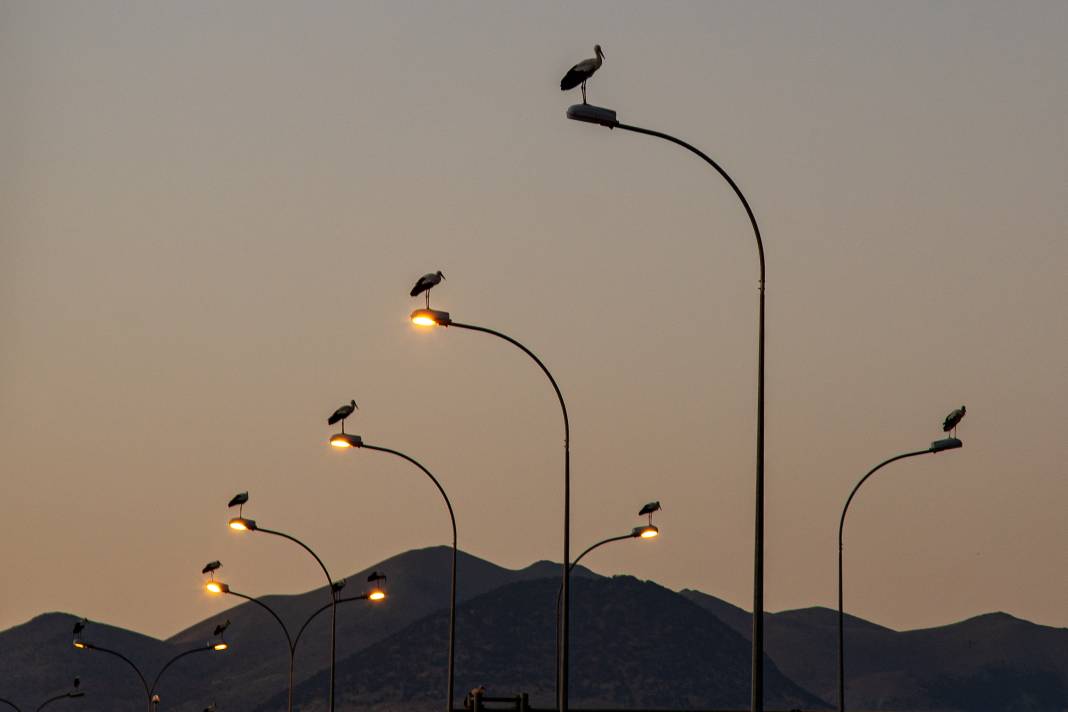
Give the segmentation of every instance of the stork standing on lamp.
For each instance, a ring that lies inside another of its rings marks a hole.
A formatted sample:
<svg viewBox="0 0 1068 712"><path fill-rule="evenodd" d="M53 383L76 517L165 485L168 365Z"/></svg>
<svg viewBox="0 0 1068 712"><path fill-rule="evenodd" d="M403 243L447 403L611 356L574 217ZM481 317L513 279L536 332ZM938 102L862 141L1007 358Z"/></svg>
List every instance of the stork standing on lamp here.
<svg viewBox="0 0 1068 712"><path fill-rule="evenodd" d="M413 287L410 291L410 296L415 297L425 292L426 298L426 308L430 310L429 300L430 290L445 278L441 270L434 273L428 273L419 278Z"/></svg>
<svg viewBox="0 0 1068 712"><path fill-rule="evenodd" d="M963 405L958 409L953 410L945 419L943 423L943 431L951 434L952 437L956 437L956 428L966 414L966 407Z"/></svg>
<svg viewBox="0 0 1068 712"><path fill-rule="evenodd" d="M328 418L328 424L333 425L336 423L341 422L342 433L344 433L344 422L358 407L355 400L350 400L349 404L343 405L335 410L333 414Z"/></svg>
<svg viewBox="0 0 1068 712"><path fill-rule="evenodd" d="M605 56L599 43L595 48L595 57L585 59L574 65L565 75L562 79L560 85L561 90L566 91L580 85L583 99L583 104L587 104L586 91L586 82L602 65Z"/></svg>

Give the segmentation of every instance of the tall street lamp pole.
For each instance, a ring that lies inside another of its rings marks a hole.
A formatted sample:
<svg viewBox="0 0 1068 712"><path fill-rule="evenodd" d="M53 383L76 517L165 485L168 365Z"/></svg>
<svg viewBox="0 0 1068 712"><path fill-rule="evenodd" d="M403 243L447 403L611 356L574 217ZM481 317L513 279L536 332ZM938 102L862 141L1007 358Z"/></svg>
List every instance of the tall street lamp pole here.
<svg viewBox="0 0 1068 712"><path fill-rule="evenodd" d="M364 442L360 436L342 433L331 436L330 444L337 448L350 448L355 447L392 454L405 460L419 468L433 483L441 495L448 510L452 531L452 551L449 631L447 658L447 693L446 712L452 712L454 697L455 628L457 579L457 528L453 507L444 489L438 480L428 469L415 459L401 452L389 448L372 445Z"/></svg>
<svg viewBox="0 0 1068 712"><path fill-rule="evenodd" d="M85 691L74 690L49 698L40 704L35 710L39 712L48 705L61 699L76 698L80 698L85 696ZM22 711L14 702L0 697L0 704L5 704L18 712Z"/></svg>
<svg viewBox="0 0 1068 712"><path fill-rule="evenodd" d="M331 635L329 710L334 712L335 704L336 637L336 611L339 590L344 586L344 581L335 582L322 560L310 547L295 537L283 532L271 530L258 526L255 520L239 516L229 520L228 526L237 531L256 531L281 537L289 540L297 544L313 557L323 572L327 580L331 598L330 606L332 610Z"/></svg>
<svg viewBox="0 0 1068 712"><path fill-rule="evenodd" d="M492 335L504 340L520 349L535 362L549 380L560 404L564 428L564 505L563 528L562 588L563 604L559 624L562 637L560 648L558 708L561 712L567 712L568 656L569 643L568 639L569 619L570 537L570 449L569 420L565 402L557 382L545 365L530 349L511 337L490 328L456 322L452 320L448 312L429 309L418 309L411 313L411 321L417 325L428 326L436 325L476 331Z"/></svg>
<svg viewBox="0 0 1068 712"><path fill-rule="evenodd" d="M613 542L637 538L646 539L651 539L659 536L659 529L651 523L644 526L634 527L631 532L626 534L607 538L590 546L570 563L569 571L573 571L584 556L603 545ZM556 603L557 635L557 649L559 653L560 641L559 612L561 603L562 587L558 589ZM560 681L558 664L556 684L559 692Z"/></svg>
<svg viewBox="0 0 1068 712"><path fill-rule="evenodd" d="M755 236L759 260L759 289L757 419L755 497L754 571L751 668L752 673L751 708L754 712L763 710L763 651L764 647L763 594L764 546L764 469L765 337L765 260L761 234L754 214L745 196L730 175L713 159L685 141L664 133L621 123L617 120L615 111L586 104L577 104L568 108L567 117L571 119L634 132L660 138L685 148L705 161L729 184L745 209Z"/></svg>
<svg viewBox="0 0 1068 712"><path fill-rule="evenodd" d="M934 441L927 449L900 454L884 461L874 467L856 484L846 501L841 514L838 535L838 706L839 712L845 712L844 684L843 578L843 534L845 518L850 504L859 489L867 479L883 467L898 460L925 454L933 454L947 450L961 448L963 443L954 437Z"/></svg>

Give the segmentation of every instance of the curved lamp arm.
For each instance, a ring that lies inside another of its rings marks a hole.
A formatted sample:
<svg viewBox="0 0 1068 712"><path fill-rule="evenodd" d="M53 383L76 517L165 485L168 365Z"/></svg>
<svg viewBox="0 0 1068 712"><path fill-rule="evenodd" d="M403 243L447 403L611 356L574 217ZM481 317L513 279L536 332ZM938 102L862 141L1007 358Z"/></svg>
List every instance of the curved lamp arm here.
<svg viewBox="0 0 1068 712"><path fill-rule="evenodd" d="M451 712L453 703L454 693L455 626L456 609L457 563L457 530L455 514L450 501L443 487L434 475L418 461L404 453L388 448L361 443L361 447L395 455L409 462L421 470L433 483L443 498L449 513L452 530L452 549L449 634L447 661L447 699L446 712ZM562 397L557 387L557 394L563 404ZM566 408L565 410L565 429L566 427ZM526 349L513 340L521 348ZM530 354L536 361L537 358ZM552 381L555 389L556 384ZM549 375L551 381L553 376Z"/></svg>
<svg viewBox="0 0 1068 712"><path fill-rule="evenodd" d="M838 532L838 708L840 712L845 712L844 687L844 620L843 597L843 535L845 518L850 504L860 488L873 474L885 466L899 460L925 454L931 454L962 447L962 442L956 438L947 438L933 442L929 448L900 454L881 462L866 473L855 485L846 501L841 514Z"/></svg>
<svg viewBox="0 0 1068 712"><path fill-rule="evenodd" d="M130 667L134 670L142 684L147 698L151 698L151 690L145 677L135 663L124 655L116 651L98 646L84 641L82 644L86 649L94 650L110 654L121 659Z"/></svg>
<svg viewBox="0 0 1068 712"><path fill-rule="evenodd" d="M4 698L0 698L0 704L6 704L17 712L21 712L20 708L12 702Z"/></svg>
<svg viewBox="0 0 1068 712"><path fill-rule="evenodd" d="M262 532L287 539L297 544L313 557L320 567L327 579L328 587L332 591L334 581L325 565L318 555L307 545L295 537L286 533L257 526L256 531Z"/></svg>
<svg viewBox="0 0 1068 712"><path fill-rule="evenodd" d="M208 652L214 650L211 645L204 646L188 650L178 654L166 662L160 670L153 681L152 685L148 692L149 698L155 693L157 685L163 674L172 664L185 657L200 652Z"/></svg>
<svg viewBox="0 0 1068 712"><path fill-rule="evenodd" d="M329 603L323 605L309 616L302 625L293 639L292 646L292 650L295 652L303 633L312 620L321 613L333 607L333 603ZM367 594L363 594L359 596L340 598L336 601L338 604L351 601L362 600L368 600Z"/></svg>
<svg viewBox="0 0 1068 712"><path fill-rule="evenodd" d="M256 604L268 612L276 621L282 629L285 635L291 651L295 647L287 626L273 609L265 603L259 599L227 588L226 594L233 595Z"/></svg>
<svg viewBox="0 0 1068 712"><path fill-rule="evenodd" d="M716 161L689 143L668 134L618 122L615 111L583 104L570 107L567 111L568 118L660 138L686 149L706 162L728 183L742 204L751 224L757 244L760 276L759 285L757 421L754 530L754 600L752 621L751 694L751 711L759 712L763 711L764 629L763 576L764 564L764 488L765 395L765 300L766 268L763 244L758 224L748 201L734 180Z"/></svg>
<svg viewBox="0 0 1068 712"><path fill-rule="evenodd" d="M50 698L37 707L37 712L39 712L46 706L58 700L69 698L79 698L85 696L85 691L77 691L75 692L69 692Z"/></svg>
<svg viewBox="0 0 1068 712"><path fill-rule="evenodd" d="M445 325L486 333L502 339L517 347L531 358L548 378L558 399L563 417L565 458L563 555L562 590L563 605L562 615L558 616L562 642L559 654L560 660L558 674L562 680L560 693L558 695L558 708L564 712L568 709L567 700L568 639L570 599L569 588L570 568L567 563L570 559L570 434L569 419L565 402L561 391L554 377L545 365L531 350L510 336L489 328L456 322L449 320Z"/></svg>

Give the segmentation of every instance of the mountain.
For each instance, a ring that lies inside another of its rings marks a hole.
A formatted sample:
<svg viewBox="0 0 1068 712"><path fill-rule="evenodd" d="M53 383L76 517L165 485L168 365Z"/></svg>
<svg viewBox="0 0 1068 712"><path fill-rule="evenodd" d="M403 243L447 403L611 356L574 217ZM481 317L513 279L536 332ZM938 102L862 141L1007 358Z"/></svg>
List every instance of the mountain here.
<svg viewBox="0 0 1068 712"><path fill-rule="evenodd" d="M610 578L577 578L573 583L570 701L575 708L615 707L672 709L746 708L749 703L750 646L744 638L711 614L668 589L627 576ZM554 611L559 582L554 578L512 583L466 602L458 609L457 634L456 706L460 705L465 691L484 683L490 696L512 696L525 691L534 707L554 707L555 661ZM447 611L430 615L372 647L340 661L338 672L339 701L352 710L439 710L445 689L447 636ZM770 708L827 708L827 704L789 680L771 661L766 661L766 701ZM296 697L302 710L325 710L326 673L321 673L299 686ZM285 696L279 694L257 711L276 710Z"/></svg>
<svg viewBox="0 0 1068 712"><path fill-rule="evenodd" d="M571 697L576 707L748 707L750 615L743 609L697 591L675 592L627 577L606 579L579 567L573 580ZM1045 627L996 612L938 628L899 632L847 615L848 695L851 710L1066 712L1068 704L1068 629ZM450 548L436 547L405 552L373 567L388 574L389 599L375 606L363 600L338 607L339 695L353 704L338 709L439 709L444 692ZM551 707L554 670L554 608L560 565L542 561L513 571L463 553L459 559L456 702L468 689L484 683L494 697L529 692L533 703ZM137 663L151 681L168 658L206 644L216 622L229 618L229 652L189 655L169 668L159 686L165 710L199 712L213 701L219 710L283 710L289 650L279 625L259 606L232 598L219 600L220 612L164 641L92 621L83 636L89 642L121 652ZM120 659L99 651L72 648L74 616L51 612L0 633L0 696L27 710L69 689L73 675L81 675L85 699L56 704L77 704L81 712L133 712L144 709L144 691L136 674ZM768 707L827 709L836 700L836 612L824 607L766 614ZM313 710L326 696L330 615L326 611L309 626L297 652L298 692ZM299 595L265 597L292 631L329 598L324 587ZM358 595L366 584L367 570L353 574L343 594Z"/></svg>
<svg viewBox="0 0 1068 712"><path fill-rule="evenodd" d="M937 710L941 712L986 712L990 710L1021 712L1063 712L1068 709L1068 629L1037 625L1002 613L992 613L942 627L900 632L848 615L843 618L846 649L846 698L851 709L892 710ZM837 611L820 606L765 615L765 651L792 680L829 701L837 700ZM746 638L750 638L750 614L703 593L686 590L681 595L718 616Z"/></svg>

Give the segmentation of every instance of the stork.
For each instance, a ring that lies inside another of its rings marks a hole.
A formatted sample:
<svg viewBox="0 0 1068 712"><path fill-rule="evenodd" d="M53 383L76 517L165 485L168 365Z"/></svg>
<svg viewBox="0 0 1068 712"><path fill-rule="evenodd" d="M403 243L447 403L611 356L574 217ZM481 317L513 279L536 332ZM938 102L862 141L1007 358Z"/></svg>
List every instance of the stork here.
<svg viewBox="0 0 1068 712"><path fill-rule="evenodd" d="M73 636L77 637L79 633L83 631L88 622L87 618L83 618L75 623L73 629Z"/></svg>
<svg viewBox="0 0 1068 712"><path fill-rule="evenodd" d="M956 438L956 428L965 415L966 413L966 408L963 404L959 409L956 409L947 415L943 423L943 431L948 433L952 431L952 436Z"/></svg>
<svg viewBox="0 0 1068 712"><path fill-rule="evenodd" d="M638 514L639 516L646 515L648 516L648 520L649 526L652 526L652 517L653 513L660 510L661 506L659 501L654 501L646 504L641 508Z"/></svg>
<svg viewBox="0 0 1068 712"><path fill-rule="evenodd" d="M367 581L374 583L378 581L384 581L388 578L383 574L381 574L375 570L367 577Z"/></svg>
<svg viewBox="0 0 1068 712"><path fill-rule="evenodd" d="M583 98L583 104L587 104L586 91L586 82L602 65L605 56L599 44L594 47L595 57L585 59L574 65L563 77L560 84L561 90L567 91L580 85Z"/></svg>
<svg viewBox="0 0 1068 712"><path fill-rule="evenodd" d="M237 494L229 500L228 507L231 508L238 505L239 509L239 517L241 517L243 512L243 505L249 501L249 493L246 491Z"/></svg>
<svg viewBox="0 0 1068 712"><path fill-rule="evenodd" d="M202 570L202 574L210 574L213 580L214 572L222 566L221 562L219 560L215 560L208 563L204 566Z"/></svg>
<svg viewBox="0 0 1068 712"><path fill-rule="evenodd" d="M223 623L221 623L216 626L213 633L214 636L219 636L228 628L230 624L230 620L228 619Z"/></svg>
<svg viewBox="0 0 1068 712"><path fill-rule="evenodd" d="M345 426L344 422L358 407L354 399L349 402L351 403L343 405L336 409L328 419L328 424L333 425L340 421L343 434L345 432L344 428Z"/></svg>
<svg viewBox="0 0 1068 712"><path fill-rule="evenodd" d="M415 297L419 294L425 292L426 294L426 308L429 309L429 298L430 290L441 282L445 277L440 270L434 273L428 273L419 278L409 293L411 297Z"/></svg>

